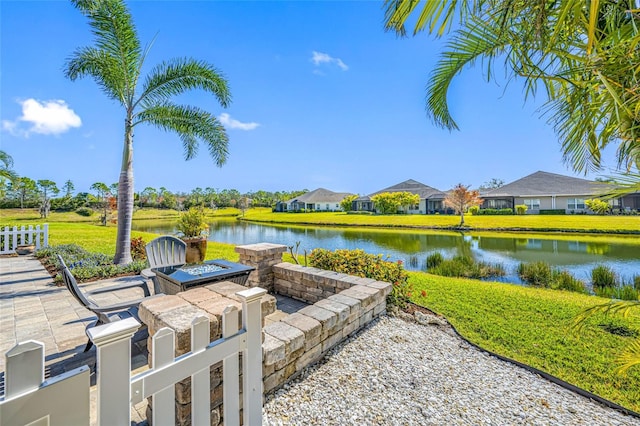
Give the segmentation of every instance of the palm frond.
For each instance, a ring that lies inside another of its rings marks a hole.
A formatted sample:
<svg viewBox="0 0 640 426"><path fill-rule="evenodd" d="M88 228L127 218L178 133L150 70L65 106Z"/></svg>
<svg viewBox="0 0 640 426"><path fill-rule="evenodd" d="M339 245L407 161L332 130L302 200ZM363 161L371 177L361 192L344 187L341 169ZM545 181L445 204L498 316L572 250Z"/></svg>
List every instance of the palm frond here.
<svg viewBox="0 0 640 426"><path fill-rule="evenodd" d="M179 58L164 62L154 68L149 74L144 83L142 92L139 99L142 104L143 108L166 101L171 97L193 89L200 89L212 93L218 100L223 107L227 107L231 101L231 97L227 81L217 69L208 63L189 58Z"/></svg>
<svg viewBox="0 0 640 426"><path fill-rule="evenodd" d="M103 51L90 47L84 47L76 50L67 60L65 67L65 76L72 81L85 76L91 76L108 97L126 105L126 89L119 66L117 59L108 55Z"/></svg>
<svg viewBox="0 0 640 426"><path fill-rule="evenodd" d="M225 128L216 117L205 111L195 107L179 105L164 102L148 108L138 113L135 117L134 126L139 123L146 122L167 131L172 131L178 134L183 144L186 161L192 158L198 153L199 142L206 144L210 155L218 167L225 163L228 155L228 138Z"/></svg>
<svg viewBox="0 0 640 426"><path fill-rule="evenodd" d="M450 130L459 129L450 113L447 98L448 90L454 77L461 72L463 68L480 58L487 59L488 67L490 69L492 59L508 45L509 41L500 35L496 28L479 19L472 19L463 29L456 31L452 40L448 43L429 80L427 87L427 114L436 125Z"/></svg>
<svg viewBox="0 0 640 426"><path fill-rule="evenodd" d="M8 179L12 181L19 176L12 170L13 164L13 160L11 156L4 151L0 149L0 177Z"/></svg>
<svg viewBox="0 0 640 426"><path fill-rule="evenodd" d="M422 31L426 30L430 33L436 32L440 37L452 26L454 17L459 16L462 21L469 11L473 9L477 9L485 3L490 3L483 0L451 0L447 1L437 0L385 0L384 4L385 14L384 24L386 30L393 31L402 36L406 35L406 29L405 25L407 21L416 9L420 3L424 3L420 9L412 31L414 35Z"/></svg>
<svg viewBox="0 0 640 426"><path fill-rule="evenodd" d="M572 323L572 328L579 331L584 325L586 320L598 314L620 314L624 317L628 317L630 310L640 307L640 301L613 301L597 305L584 310L578 315L574 319Z"/></svg>
<svg viewBox="0 0 640 426"><path fill-rule="evenodd" d="M135 94L135 90L140 71L141 59L141 47L132 18L125 4L120 0L72 0L73 4L89 19L89 24L95 37L95 49L100 53L99 57L109 57L108 63L114 67L100 74L115 74L110 79L101 84L118 82L117 86L109 88L111 93L118 93L124 104L131 104ZM75 74L80 77L85 74Z"/></svg>
<svg viewBox="0 0 640 426"><path fill-rule="evenodd" d="M627 346L621 355L617 359L618 364L620 364L619 367L614 370L617 374L624 374L630 368L637 365L640 365L640 340L636 339L636 340Z"/></svg>

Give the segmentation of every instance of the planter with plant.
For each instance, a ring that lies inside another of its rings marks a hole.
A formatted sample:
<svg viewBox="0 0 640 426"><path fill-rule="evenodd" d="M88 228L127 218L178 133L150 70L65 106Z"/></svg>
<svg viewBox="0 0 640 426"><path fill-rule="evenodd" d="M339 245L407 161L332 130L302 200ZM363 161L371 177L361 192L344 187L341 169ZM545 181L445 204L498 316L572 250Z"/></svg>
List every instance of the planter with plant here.
<svg viewBox="0 0 640 426"><path fill-rule="evenodd" d="M205 258L207 246L208 226L203 208L199 207L191 207L189 210L181 214L176 225L177 230L182 234L180 237L187 245L186 252L186 263L197 263L202 262Z"/></svg>

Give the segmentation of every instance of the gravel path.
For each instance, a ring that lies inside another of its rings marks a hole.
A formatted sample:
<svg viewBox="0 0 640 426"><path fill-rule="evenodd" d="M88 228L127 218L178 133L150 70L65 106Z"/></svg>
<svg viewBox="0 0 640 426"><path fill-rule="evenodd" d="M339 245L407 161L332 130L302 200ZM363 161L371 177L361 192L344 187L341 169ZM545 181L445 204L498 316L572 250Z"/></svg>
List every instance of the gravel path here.
<svg viewBox="0 0 640 426"><path fill-rule="evenodd" d="M640 425L640 420L622 414L562 388L534 374L481 352L440 327L411 323L395 317L382 317L359 334L333 349L318 365L306 370L295 380L267 398L263 411L263 425L515 425Z"/></svg>

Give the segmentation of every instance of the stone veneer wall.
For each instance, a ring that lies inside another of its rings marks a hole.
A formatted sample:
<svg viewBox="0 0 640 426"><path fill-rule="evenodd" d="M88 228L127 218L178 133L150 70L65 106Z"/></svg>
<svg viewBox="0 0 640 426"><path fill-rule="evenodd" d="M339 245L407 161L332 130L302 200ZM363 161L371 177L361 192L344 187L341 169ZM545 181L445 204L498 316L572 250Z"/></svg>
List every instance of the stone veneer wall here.
<svg viewBox="0 0 640 426"><path fill-rule="evenodd" d="M273 286L274 278L272 268L273 265L282 262L282 254L287 250L287 246L268 243L260 243L251 245L237 246L235 249L240 258L239 262L247 266L255 267L255 270L251 272L245 285L248 287L260 287L266 289L269 293L273 293Z"/></svg>
<svg viewBox="0 0 640 426"><path fill-rule="evenodd" d="M275 292L314 304L264 327L263 362L264 392L269 392L281 386L304 368L318 361L331 348L357 331L378 316L386 311L386 298L393 288L390 283L286 263L273 265Z"/></svg>
<svg viewBox="0 0 640 426"><path fill-rule="evenodd" d="M256 268L249 277L246 287L259 286L312 304L263 328L263 381L265 393L277 389L306 367L318 361L331 348L360 329L386 310L386 296L391 292L392 284L374 280L281 262L281 257L287 246L265 243L235 247L242 263ZM211 285L195 288L185 292L150 299L141 303L138 316L148 327L150 337L162 327L171 327L175 332L176 356L190 351L190 323L198 314L210 317L210 337L213 341L221 337L221 318L223 310L230 305L241 308L236 292L245 288L232 282L220 282ZM219 363L211 366L211 400L212 426L222 424L222 367ZM190 378L176 384L176 425L191 425L191 410ZM271 295L264 295L262 301L263 326L266 317L275 311L275 298ZM150 424L152 419L149 405L146 415ZM149 341L149 364L151 365L152 346Z"/></svg>

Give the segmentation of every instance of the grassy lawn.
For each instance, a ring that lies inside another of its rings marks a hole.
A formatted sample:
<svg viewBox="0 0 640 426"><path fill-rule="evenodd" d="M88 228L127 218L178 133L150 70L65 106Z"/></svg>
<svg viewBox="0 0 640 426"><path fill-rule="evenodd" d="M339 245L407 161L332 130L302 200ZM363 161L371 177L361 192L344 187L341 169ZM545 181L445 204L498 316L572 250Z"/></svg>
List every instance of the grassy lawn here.
<svg viewBox="0 0 640 426"><path fill-rule="evenodd" d="M477 216L465 215L465 224L475 230L565 231L603 233L640 233L640 216L606 216L584 215L541 215ZM456 227L459 223L459 216L453 215L366 215L348 214L340 212L294 213L275 213L268 209L251 209L244 214L243 220L270 223L303 224L334 226L363 226L429 228L447 228Z"/></svg>
<svg viewBox="0 0 640 426"><path fill-rule="evenodd" d="M515 285L434 276L424 273L410 273L410 281L414 286L413 301L445 316L466 338L484 348L540 369L635 411L640 411L640 368L631 369L625 376L614 374L614 360L633 339L612 334L604 330L600 324L610 324L640 330L640 311L626 319L600 316L589 319L580 333L570 330L570 324L574 317L585 308L608 301L601 298L562 291L520 287ZM421 296L421 290L426 290L426 297Z"/></svg>
<svg viewBox="0 0 640 426"><path fill-rule="evenodd" d="M74 212L51 212L49 216L45 219L40 218L39 209L0 209L0 226L6 226L23 225L60 222L69 222L76 223L78 222L98 224L100 219L99 211L88 217L80 215ZM177 219L181 213L177 210L165 209L148 209L135 209L133 217L134 220L160 219ZM205 209L206 215L211 218L220 217L234 217L240 215L241 211L235 208L224 208L215 210Z"/></svg>

